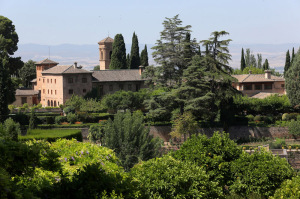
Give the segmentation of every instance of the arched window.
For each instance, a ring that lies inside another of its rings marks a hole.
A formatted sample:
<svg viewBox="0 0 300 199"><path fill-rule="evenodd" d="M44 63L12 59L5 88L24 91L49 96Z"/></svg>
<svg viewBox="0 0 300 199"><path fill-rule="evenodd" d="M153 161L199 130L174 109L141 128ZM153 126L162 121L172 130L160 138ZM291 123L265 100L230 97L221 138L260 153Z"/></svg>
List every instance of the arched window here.
<svg viewBox="0 0 300 199"><path fill-rule="evenodd" d="M58 106L56 105L56 101L54 99L54 107Z"/></svg>
<svg viewBox="0 0 300 199"><path fill-rule="evenodd" d="M51 107L53 107L53 101L51 99Z"/></svg>
<svg viewBox="0 0 300 199"><path fill-rule="evenodd" d="M109 59L111 59L112 51L110 51L109 55Z"/></svg>
<svg viewBox="0 0 300 199"><path fill-rule="evenodd" d="M101 51L100 56L100 60L103 60L103 51Z"/></svg>
<svg viewBox="0 0 300 199"><path fill-rule="evenodd" d="M50 105L50 101L48 99L48 108Z"/></svg>

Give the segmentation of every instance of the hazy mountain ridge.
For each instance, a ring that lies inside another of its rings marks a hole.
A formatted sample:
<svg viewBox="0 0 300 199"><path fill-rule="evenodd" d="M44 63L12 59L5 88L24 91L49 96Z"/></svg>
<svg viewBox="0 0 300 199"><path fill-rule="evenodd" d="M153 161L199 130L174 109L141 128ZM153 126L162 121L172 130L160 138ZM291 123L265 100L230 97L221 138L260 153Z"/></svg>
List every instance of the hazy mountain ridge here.
<svg viewBox="0 0 300 199"><path fill-rule="evenodd" d="M62 65L68 64L72 64L76 61L80 65L82 65L85 69L89 70L93 69L94 66L99 64L99 50L97 44L79 45L70 44L52 45L54 46L35 44L19 44L19 48L15 55L16 56L21 56L22 60L26 62L29 60L40 61L46 58L49 58L57 62ZM280 72L283 68L285 61L286 51L289 49L291 53L293 47L295 47L295 54L300 44L292 43L294 44L231 44L229 47L230 53L232 56L232 61L230 61L230 65L234 68L240 67L240 63L241 49L250 48L253 54L262 53L263 62L267 58L271 67L279 70ZM155 45L153 44L147 44L147 47L150 65L155 64L155 62L151 55L153 51L151 48ZM130 53L131 44L126 44L126 54ZM143 49L145 44L140 44L140 51ZM50 57L49 54L49 46L50 48Z"/></svg>

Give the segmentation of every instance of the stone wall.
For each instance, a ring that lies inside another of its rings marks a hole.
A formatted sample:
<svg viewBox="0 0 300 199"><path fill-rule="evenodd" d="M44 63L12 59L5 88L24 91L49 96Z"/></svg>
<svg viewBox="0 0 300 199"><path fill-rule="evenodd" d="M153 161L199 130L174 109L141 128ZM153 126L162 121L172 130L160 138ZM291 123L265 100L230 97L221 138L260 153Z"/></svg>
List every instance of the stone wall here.
<svg viewBox="0 0 300 199"><path fill-rule="evenodd" d="M260 138L265 137L278 138L288 138L292 137L288 134L288 128L286 127L260 127L240 126L233 126L229 128L230 139L249 138L249 137ZM171 126L151 126L150 129L150 134L154 135L154 137L158 137L162 138L167 143L170 139ZM222 132L224 130L221 128L201 128L198 132L205 134L210 137L216 131Z"/></svg>

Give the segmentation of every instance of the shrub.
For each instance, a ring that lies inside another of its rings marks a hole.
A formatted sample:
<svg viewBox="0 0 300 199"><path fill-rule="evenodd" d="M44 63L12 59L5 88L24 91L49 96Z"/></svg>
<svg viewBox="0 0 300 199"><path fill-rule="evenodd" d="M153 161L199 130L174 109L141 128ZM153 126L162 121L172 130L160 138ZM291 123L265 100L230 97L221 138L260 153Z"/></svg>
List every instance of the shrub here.
<svg viewBox="0 0 300 199"><path fill-rule="evenodd" d="M291 113L288 115L288 119L289 121L292 120L297 120L297 116L300 114L297 113Z"/></svg>
<svg viewBox="0 0 300 199"><path fill-rule="evenodd" d="M265 116L263 119L263 121L267 124L273 124L274 120L275 119L271 116Z"/></svg>
<svg viewBox="0 0 300 199"><path fill-rule="evenodd" d="M72 124L74 124L77 120L77 115L73 113L69 113L67 116L67 121Z"/></svg>
<svg viewBox="0 0 300 199"><path fill-rule="evenodd" d="M63 112L68 115L70 113L75 113L75 107L73 106L67 106L67 107L63 109Z"/></svg>
<svg viewBox="0 0 300 199"><path fill-rule="evenodd" d="M254 116L250 114L250 115L245 116L248 118L248 121L254 121Z"/></svg>
<svg viewBox="0 0 300 199"><path fill-rule="evenodd" d="M288 119L288 113L284 113L282 116L282 120L285 121L289 120Z"/></svg>
<svg viewBox="0 0 300 199"><path fill-rule="evenodd" d="M15 122L14 121L13 119L9 118L5 120L3 126L1 124L0 129L0 135L2 134L1 138L2 136L5 139L13 140L14 141L18 141L18 135L21 134L20 124Z"/></svg>
<svg viewBox="0 0 300 199"><path fill-rule="evenodd" d="M256 115L253 120L256 121L263 121L263 119L264 117L260 115Z"/></svg>
<svg viewBox="0 0 300 199"><path fill-rule="evenodd" d="M67 117L63 116L58 116L56 117L55 118L55 124L61 124L62 122L66 122L67 121Z"/></svg>
<svg viewBox="0 0 300 199"><path fill-rule="evenodd" d="M102 140L104 136L104 128L103 126L95 125L91 125L89 129L89 133L88 138L91 142L101 141L99 142L102 143Z"/></svg>
<svg viewBox="0 0 300 199"><path fill-rule="evenodd" d="M291 179L289 179L283 182L280 188L276 190L274 196L272 197L270 197L270 199L274 199L291 198L300 198L299 183L300 185L300 176L296 176Z"/></svg>
<svg viewBox="0 0 300 199"><path fill-rule="evenodd" d="M169 156L165 156L161 158L152 159L142 163L138 164L132 168L130 174L134 179L137 185L138 193L141 198L193 198L197 197L202 198L220 198L222 195L222 189L219 187L217 187L217 183L210 180L204 169L196 165L191 162L177 160Z"/></svg>
<svg viewBox="0 0 300 199"><path fill-rule="evenodd" d="M233 184L229 188L230 192L246 197L252 193L256 193L266 197L272 196L277 188L278 188L284 180L292 178L294 172L292 168L287 161L287 160L274 155L269 152L262 151L258 152L255 152L251 155L245 152L240 156L240 158L232 162L231 167L231 171L234 178Z"/></svg>
<svg viewBox="0 0 300 199"><path fill-rule="evenodd" d="M194 136L182 144L179 150L178 150L171 155L177 159L185 161L190 161L194 162L199 166L203 166L210 176L211 181L218 181L222 187L226 185L229 185L232 180L232 175L230 169L231 162L239 157L242 152L241 148L237 146L235 142L229 138L229 134L222 134L216 131L210 139L205 135Z"/></svg>
<svg viewBox="0 0 300 199"><path fill-rule="evenodd" d="M37 117L36 117L34 109L32 110L31 111L30 119L29 122L29 129L35 129L37 126Z"/></svg>
<svg viewBox="0 0 300 199"><path fill-rule="evenodd" d="M300 135L300 121L296 121L292 120L289 124L288 126L289 134L295 135L296 136Z"/></svg>

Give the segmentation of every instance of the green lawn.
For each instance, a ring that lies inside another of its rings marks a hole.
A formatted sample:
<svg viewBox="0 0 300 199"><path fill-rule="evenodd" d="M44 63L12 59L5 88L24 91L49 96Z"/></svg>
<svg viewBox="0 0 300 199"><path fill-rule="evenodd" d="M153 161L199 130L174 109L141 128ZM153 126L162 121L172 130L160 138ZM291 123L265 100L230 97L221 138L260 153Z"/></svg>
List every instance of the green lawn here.
<svg viewBox="0 0 300 199"><path fill-rule="evenodd" d="M38 140L44 139L48 141L54 141L59 138L63 138L70 139L74 138L78 140L78 141L82 141L82 139L81 130L75 129L35 129L31 130L28 130L27 135L25 136L19 136L19 140L23 141L35 139Z"/></svg>

